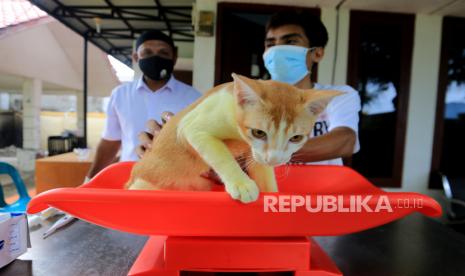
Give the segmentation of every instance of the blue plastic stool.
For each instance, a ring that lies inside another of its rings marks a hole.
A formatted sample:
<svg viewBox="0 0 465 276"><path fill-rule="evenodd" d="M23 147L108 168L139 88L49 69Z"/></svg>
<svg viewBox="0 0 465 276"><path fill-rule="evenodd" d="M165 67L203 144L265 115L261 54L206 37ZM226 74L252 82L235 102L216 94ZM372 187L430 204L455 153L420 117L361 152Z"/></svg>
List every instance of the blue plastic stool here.
<svg viewBox="0 0 465 276"><path fill-rule="evenodd" d="M0 212L25 212L27 205L31 199L27 192L26 186L21 178L19 173L13 166L9 164L4 162L0 162L0 174L5 174L9 175L12 179L19 195L19 199L15 202L11 204L6 204L4 196L3 188L0 184Z"/></svg>

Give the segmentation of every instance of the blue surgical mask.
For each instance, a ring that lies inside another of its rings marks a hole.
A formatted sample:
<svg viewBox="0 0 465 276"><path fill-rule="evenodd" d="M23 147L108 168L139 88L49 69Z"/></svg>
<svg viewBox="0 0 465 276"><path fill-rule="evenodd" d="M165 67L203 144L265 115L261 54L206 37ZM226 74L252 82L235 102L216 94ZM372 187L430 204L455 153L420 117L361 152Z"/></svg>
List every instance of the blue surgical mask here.
<svg viewBox="0 0 465 276"><path fill-rule="evenodd" d="M272 80L288 83L294 85L305 77L305 76L311 72L308 70L306 60L307 52L316 48L309 48L291 45L279 45L269 48L263 55L264 64L271 76Z"/></svg>

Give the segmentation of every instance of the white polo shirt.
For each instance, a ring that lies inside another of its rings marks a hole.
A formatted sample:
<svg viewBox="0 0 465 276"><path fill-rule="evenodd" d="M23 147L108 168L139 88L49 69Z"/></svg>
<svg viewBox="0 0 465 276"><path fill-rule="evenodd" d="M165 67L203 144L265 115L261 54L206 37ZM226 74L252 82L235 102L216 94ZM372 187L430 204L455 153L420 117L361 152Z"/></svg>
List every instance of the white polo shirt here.
<svg viewBox="0 0 465 276"><path fill-rule="evenodd" d="M149 119L154 119L161 123L161 114L165 111L169 111L173 113L177 113L198 99L202 95L192 87L177 80L173 77L170 78L166 85L156 91L151 91L145 83L141 76L139 79L120 85L113 90L109 101L106 113L107 117L105 127L102 135L102 139L114 141L121 141L122 145L120 161L136 161L138 159L135 149L139 145L138 134L146 130L146 124Z"/></svg>

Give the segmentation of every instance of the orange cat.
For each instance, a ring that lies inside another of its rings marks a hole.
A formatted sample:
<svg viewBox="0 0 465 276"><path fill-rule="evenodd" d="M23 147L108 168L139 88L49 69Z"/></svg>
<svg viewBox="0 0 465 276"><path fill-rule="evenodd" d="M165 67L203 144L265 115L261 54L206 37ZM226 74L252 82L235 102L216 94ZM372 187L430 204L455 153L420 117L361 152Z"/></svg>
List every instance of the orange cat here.
<svg viewBox="0 0 465 276"><path fill-rule="evenodd" d="M245 202L250 202L256 200L260 191L276 192L277 188L273 170L273 166L287 163L293 154L304 145L319 113L322 112L332 98L343 93L335 91L302 90L288 84L272 81L251 80L245 77L233 74L234 81L215 87L190 106L170 119L153 143L152 147L134 167L129 181L126 186L128 189L149 190L210 190L213 183L200 175L213 168L225 185L225 190L235 199ZM248 175L243 171L235 158L243 158L247 167Z"/></svg>

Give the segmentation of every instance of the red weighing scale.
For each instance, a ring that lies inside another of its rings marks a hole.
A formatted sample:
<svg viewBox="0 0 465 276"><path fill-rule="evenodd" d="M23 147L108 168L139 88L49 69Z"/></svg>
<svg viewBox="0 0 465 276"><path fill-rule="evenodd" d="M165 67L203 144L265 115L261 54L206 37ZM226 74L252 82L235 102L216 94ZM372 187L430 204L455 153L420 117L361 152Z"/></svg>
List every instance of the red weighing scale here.
<svg viewBox="0 0 465 276"><path fill-rule="evenodd" d="M310 236L342 235L375 227L401 218L413 212L420 212L427 216L438 217L442 213L440 205L433 199L422 194L402 192L386 192L374 186L366 179L350 168L337 166L298 166L280 167L275 169L280 193L262 193L257 201L247 204L232 200L220 184L215 191L203 192L157 191L124 190L123 187L129 177L134 162L123 162L112 165L101 172L89 182L77 188L59 188L42 193L32 199L28 206L28 213L37 213L51 206L84 220L105 227L150 237L131 269L128 275L178 275L182 271L231 272L261 272L294 271L297 276L334 276L342 274L328 256ZM338 198L338 211L318 211L318 198ZM357 198L365 198L364 208L354 208ZM272 208L270 198L282 203L282 208ZM302 205L302 198L309 201L315 209L309 209ZM292 200L300 206L293 209L289 207ZM388 205L391 209L375 208Z"/></svg>

